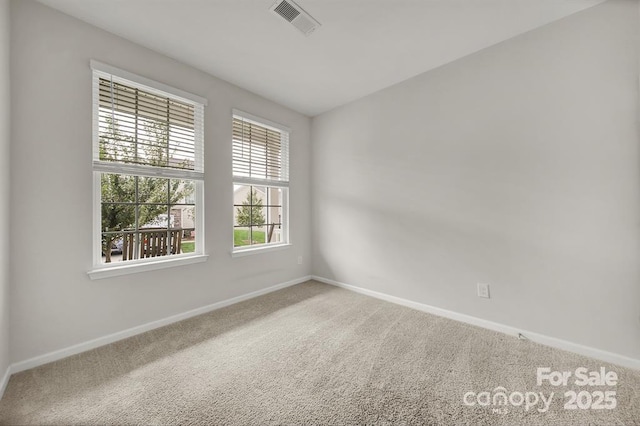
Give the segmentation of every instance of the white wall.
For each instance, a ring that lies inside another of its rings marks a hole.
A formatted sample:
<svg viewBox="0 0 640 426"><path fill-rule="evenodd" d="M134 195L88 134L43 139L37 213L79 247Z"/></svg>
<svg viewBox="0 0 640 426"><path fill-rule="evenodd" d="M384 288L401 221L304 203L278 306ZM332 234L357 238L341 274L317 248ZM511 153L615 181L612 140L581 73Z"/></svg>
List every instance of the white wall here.
<svg viewBox="0 0 640 426"><path fill-rule="evenodd" d="M32 1L12 2L11 56L13 137L11 157L13 198L11 203L12 225L12 323L11 358L15 362L165 317L304 276L310 273L309 175L310 119L239 88ZM205 97L210 101L205 113L206 187L206 250L211 258L205 263L95 281L86 276L92 261L91 80L90 59L94 59ZM291 249L231 259L232 236L231 122L232 107L291 127ZM304 264L297 265L298 255L303 256Z"/></svg>
<svg viewBox="0 0 640 426"><path fill-rule="evenodd" d="M640 360L640 275L638 109L638 2L613 0L492 47L312 119L312 150L313 274L330 279L635 358ZM476 297L476 282L490 283L492 298L488 300Z"/></svg>
<svg viewBox="0 0 640 426"><path fill-rule="evenodd" d="M10 13L8 0L0 0L0 199L10 200L9 170L10 142L10 91L9 68L10 42L9 35ZM10 361L9 344L9 326L10 316L9 309L10 305L9 294L9 238L3 238L0 243L0 382L7 369ZM9 216L9 210L6 204L0 211L0 223L7 230L10 223Z"/></svg>

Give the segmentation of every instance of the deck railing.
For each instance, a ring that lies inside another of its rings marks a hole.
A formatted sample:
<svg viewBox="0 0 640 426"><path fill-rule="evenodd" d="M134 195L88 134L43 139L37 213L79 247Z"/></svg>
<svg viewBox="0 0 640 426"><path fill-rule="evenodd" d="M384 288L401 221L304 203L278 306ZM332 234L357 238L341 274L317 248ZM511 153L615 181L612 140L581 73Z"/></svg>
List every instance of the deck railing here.
<svg viewBox="0 0 640 426"><path fill-rule="evenodd" d="M118 246L117 242L122 238L122 261L178 254L180 254L182 249L181 247L183 236L190 235L195 228L145 228L137 230L125 230L119 231L103 232L103 236L109 236L112 241ZM111 262L111 254L109 250L105 255L105 263Z"/></svg>

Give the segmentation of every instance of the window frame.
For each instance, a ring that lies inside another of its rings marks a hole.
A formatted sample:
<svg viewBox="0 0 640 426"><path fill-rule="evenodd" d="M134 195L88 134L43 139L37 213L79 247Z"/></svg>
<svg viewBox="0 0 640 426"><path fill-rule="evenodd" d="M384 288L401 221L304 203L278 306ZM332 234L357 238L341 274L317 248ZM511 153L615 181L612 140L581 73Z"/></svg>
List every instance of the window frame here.
<svg viewBox="0 0 640 426"><path fill-rule="evenodd" d="M97 279L206 261L208 257L205 253L204 204L204 109L209 102L204 98L91 59L90 66L92 73L92 165L93 182L92 261L93 267L88 273L91 279ZM148 258L129 260L125 262L102 263L102 213L101 174L111 173L173 179L190 180L194 182L196 240L194 252ZM194 118L195 170L186 172L179 169L161 168L136 164L101 161L99 155L100 150L99 125L99 102L96 97L99 79L106 77L123 84L194 106L194 114L201 114L202 119L198 120Z"/></svg>
<svg viewBox="0 0 640 426"><path fill-rule="evenodd" d="M232 198L233 214L231 238L231 253L232 257L239 257L254 254L284 249L291 246L290 231L290 216L289 212L290 198L290 175L289 164L290 150L291 128L235 108L232 111L231 122L233 127L233 119L240 118L260 126L272 129L286 135L286 141L281 148L282 167L286 167L286 180L266 179L250 177L236 176L233 169L233 153L232 156L232 185L258 186L268 188L278 188L282 190L282 241L278 243L272 243L254 244L243 246L235 246L234 240L235 222L235 204L232 190ZM286 149L286 155L283 156L283 149ZM232 147L233 145L233 134L232 136Z"/></svg>

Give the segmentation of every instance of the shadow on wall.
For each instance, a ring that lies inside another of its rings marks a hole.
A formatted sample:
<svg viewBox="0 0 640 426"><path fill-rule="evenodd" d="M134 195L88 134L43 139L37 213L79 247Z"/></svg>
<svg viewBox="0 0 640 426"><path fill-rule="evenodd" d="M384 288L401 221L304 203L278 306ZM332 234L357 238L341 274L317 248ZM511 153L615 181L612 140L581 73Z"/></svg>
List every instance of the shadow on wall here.
<svg viewBox="0 0 640 426"><path fill-rule="evenodd" d="M411 300L460 311L457 299L476 296L469 291L469 284L484 280L491 282L515 303L505 308L513 311L515 318L538 318L540 306L535 307L526 302L528 294L539 301L541 292L548 294L545 308L562 310L569 304L577 304L586 291L618 279L624 289L630 276L627 270L611 270L558 244L543 232L539 232L539 238L526 237L519 228L532 225L513 221L510 227L494 221L488 224L465 212L452 212L437 205L402 203L391 195L374 203L354 196L341 196L318 193L323 205L316 217L316 234L314 238L315 275L401 297L408 296L394 290L403 287L413 293Z"/></svg>

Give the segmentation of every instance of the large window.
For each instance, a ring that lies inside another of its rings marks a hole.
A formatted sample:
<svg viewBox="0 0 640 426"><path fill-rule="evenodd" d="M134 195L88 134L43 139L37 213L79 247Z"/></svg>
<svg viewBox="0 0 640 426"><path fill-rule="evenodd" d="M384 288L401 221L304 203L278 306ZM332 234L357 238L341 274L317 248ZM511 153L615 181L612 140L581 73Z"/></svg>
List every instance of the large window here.
<svg viewBox="0 0 640 426"><path fill-rule="evenodd" d="M233 146L234 224L233 231L234 251L239 252L247 249L280 245L288 243L288 197L289 175L289 130L285 127L234 109L233 114Z"/></svg>
<svg viewBox="0 0 640 426"><path fill-rule="evenodd" d="M93 163L94 179L94 265L103 268L198 255L204 254L203 214L204 169L203 164L203 116L206 100L123 71L92 61L93 75L94 119Z"/></svg>

